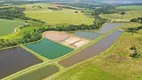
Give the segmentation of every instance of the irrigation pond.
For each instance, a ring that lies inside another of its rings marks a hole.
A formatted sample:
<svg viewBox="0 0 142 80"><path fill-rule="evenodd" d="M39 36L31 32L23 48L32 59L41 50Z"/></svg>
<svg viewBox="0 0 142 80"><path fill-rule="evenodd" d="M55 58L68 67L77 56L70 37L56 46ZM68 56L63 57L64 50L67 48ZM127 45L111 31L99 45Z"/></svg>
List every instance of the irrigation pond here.
<svg viewBox="0 0 142 80"><path fill-rule="evenodd" d="M64 55L72 51L73 51L73 49L62 45L58 43L52 41L48 39L42 39L41 41L34 43L30 44L26 44L25 46L35 52L39 54L44 57L48 58L49 59L54 59Z"/></svg>
<svg viewBox="0 0 142 80"><path fill-rule="evenodd" d="M84 38L92 40L95 39L101 35L101 34L94 32L76 32L74 35Z"/></svg>
<svg viewBox="0 0 142 80"><path fill-rule="evenodd" d="M46 66L45 66L39 69L35 70L32 72L27 73L14 79L11 80L41 80L50 76L59 71L59 68L57 66L53 65L48 65Z"/></svg>
<svg viewBox="0 0 142 80"><path fill-rule="evenodd" d="M28 67L42 62L41 60L40 60L36 57L22 48L20 47L17 47L8 49L4 50L1 50L0 53L0 79L8 76L23 69L28 68Z"/></svg>

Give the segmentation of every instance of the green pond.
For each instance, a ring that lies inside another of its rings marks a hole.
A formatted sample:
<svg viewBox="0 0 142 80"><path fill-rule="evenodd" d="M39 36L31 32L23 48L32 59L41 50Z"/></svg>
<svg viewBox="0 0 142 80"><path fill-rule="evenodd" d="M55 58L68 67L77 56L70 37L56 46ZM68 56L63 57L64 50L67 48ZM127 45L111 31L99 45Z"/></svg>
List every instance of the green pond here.
<svg viewBox="0 0 142 80"><path fill-rule="evenodd" d="M34 72L30 72L20 76L14 79L11 80L41 80L46 78L54 74L59 71L59 68L57 66L53 65L48 65L44 67L43 67L33 71Z"/></svg>
<svg viewBox="0 0 142 80"><path fill-rule="evenodd" d="M49 59L54 59L64 55L72 51L73 51L73 49L62 45L60 44L47 39L42 39L42 40L36 43L28 44L25 45L25 47L26 47L41 55L42 56L43 56Z"/></svg>

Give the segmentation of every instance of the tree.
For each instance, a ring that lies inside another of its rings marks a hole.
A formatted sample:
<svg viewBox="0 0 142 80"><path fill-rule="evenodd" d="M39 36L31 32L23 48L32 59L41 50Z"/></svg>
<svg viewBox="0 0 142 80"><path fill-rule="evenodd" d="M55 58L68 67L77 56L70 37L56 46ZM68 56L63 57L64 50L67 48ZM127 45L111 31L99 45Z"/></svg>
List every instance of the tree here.
<svg viewBox="0 0 142 80"><path fill-rule="evenodd" d="M78 11L75 11L75 13L78 13Z"/></svg>
<svg viewBox="0 0 142 80"><path fill-rule="evenodd" d="M123 16L127 13L124 12L119 13Z"/></svg>

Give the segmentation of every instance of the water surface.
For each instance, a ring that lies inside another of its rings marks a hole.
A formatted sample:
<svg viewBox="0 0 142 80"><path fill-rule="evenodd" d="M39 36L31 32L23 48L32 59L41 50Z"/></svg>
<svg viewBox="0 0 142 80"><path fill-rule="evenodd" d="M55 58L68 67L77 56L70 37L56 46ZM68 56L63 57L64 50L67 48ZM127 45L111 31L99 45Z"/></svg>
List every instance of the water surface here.
<svg viewBox="0 0 142 80"><path fill-rule="evenodd" d="M59 65L60 64L65 67L69 67L77 63L87 59L96 55L104 51L110 47L120 35L122 32L118 31L116 31L112 33L107 36L95 44L94 44L91 46L79 52L72 56L61 61L59 61Z"/></svg>
<svg viewBox="0 0 142 80"><path fill-rule="evenodd" d="M75 35L81 37L92 40L95 39L101 35L95 32L76 32Z"/></svg>
<svg viewBox="0 0 142 80"><path fill-rule="evenodd" d="M39 63L43 62L36 57L22 48L20 47L16 47L14 48L7 49L5 50L1 50L0 53L0 79L8 76L16 72L26 68L30 66L34 65L38 63Z"/></svg>
<svg viewBox="0 0 142 80"><path fill-rule="evenodd" d="M72 51L73 49L62 45L58 43L52 41L48 39L45 39L41 40L42 41L36 43L30 44L25 45L26 47L39 54L42 56L43 56L49 59L54 59L64 55Z"/></svg>

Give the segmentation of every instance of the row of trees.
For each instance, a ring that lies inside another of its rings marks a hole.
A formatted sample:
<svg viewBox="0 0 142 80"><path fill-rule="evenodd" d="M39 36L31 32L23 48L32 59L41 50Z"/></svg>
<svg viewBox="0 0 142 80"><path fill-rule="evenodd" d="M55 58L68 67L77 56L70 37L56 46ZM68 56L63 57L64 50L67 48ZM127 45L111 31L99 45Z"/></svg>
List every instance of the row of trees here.
<svg viewBox="0 0 142 80"><path fill-rule="evenodd" d="M131 22L135 22L142 23L142 17L137 17L139 18L134 18L129 21Z"/></svg>
<svg viewBox="0 0 142 80"><path fill-rule="evenodd" d="M55 11L58 10L62 10L62 8L50 7L48 7L48 9L55 10Z"/></svg>
<svg viewBox="0 0 142 80"><path fill-rule="evenodd" d="M41 33L40 33L35 30L33 32L29 33L23 34L22 38L18 39L11 40L7 39L0 39L0 48L10 47L11 46L15 46L19 44L22 44L31 42L39 40L42 38Z"/></svg>
<svg viewBox="0 0 142 80"><path fill-rule="evenodd" d="M142 29L142 26L137 26L139 27L132 27L134 28L130 27L132 28L127 28L127 32L131 32L132 34L137 33L138 33L139 30Z"/></svg>
<svg viewBox="0 0 142 80"><path fill-rule="evenodd" d="M36 31L41 33L45 31L70 31L83 30L89 30L101 28L98 26L92 25L88 25L83 24L79 25L61 25L53 26L49 26L45 28L46 27L38 29L38 30Z"/></svg>

